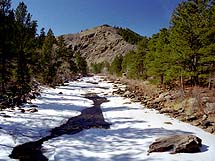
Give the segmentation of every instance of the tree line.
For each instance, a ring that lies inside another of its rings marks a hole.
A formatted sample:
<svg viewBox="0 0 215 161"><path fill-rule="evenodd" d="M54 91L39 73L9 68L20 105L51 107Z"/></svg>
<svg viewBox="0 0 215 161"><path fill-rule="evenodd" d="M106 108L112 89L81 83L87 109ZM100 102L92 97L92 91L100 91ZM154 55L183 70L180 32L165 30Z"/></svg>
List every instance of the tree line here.
<svg viewBox="0 0 215 161"><path fill-rule="evenodd" d="M129 78L148 79L164 85L171 85L176 84L183 88L185 85L194 86L208 86L210 89L214 83L215 77L215 0L187 0L180 3L173 12L170 22L170 27L161 29L160 31L149 38L144 37L137 44L137 50L131 51L124 56L116 56L110 67L113 73L120 75L124 72Z"/></svg>
<svg viewBox="0 0 215 161"><path fill-rule="evenodd" d="M24 101L26 96L31 90L36 81L38 81L43 84L52 85L60 84L69 79L70 79L79 73L83 74L87 74L87 64L85 58L81 57L80 53L75 53L71 49L67 49L63 36L55 37L53 32L50 28L46 34L43 27L38 35L37 32L37 21L32 20L32 15L28 12L27 7L24 2L19 3L16 9L11 9L11 0L0 0L0 71L0 108L8 106L20 105Z"/></svg>

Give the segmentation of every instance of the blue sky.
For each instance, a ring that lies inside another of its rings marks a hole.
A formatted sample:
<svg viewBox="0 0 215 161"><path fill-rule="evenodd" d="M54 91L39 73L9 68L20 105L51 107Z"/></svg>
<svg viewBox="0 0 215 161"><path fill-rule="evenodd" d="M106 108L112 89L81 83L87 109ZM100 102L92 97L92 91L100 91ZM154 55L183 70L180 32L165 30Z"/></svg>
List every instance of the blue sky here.
<svg viewBox="0 0 215 161"><path fill-rule="evenodd" d="M56 36L63 34L72 33L76 33L86 29L90 28L104 24L108 24L114 26L127 27L140 34L146 36L150 36L155 33L159 32L160 29L164 27L168 27L172 12L175 8L182 0L23 0L28 7L28 11L33 15L33 19L38 21L38 31L43 27L47 30L51 27ZM12 0L12 5L15 9L21 0Z"/></svg>

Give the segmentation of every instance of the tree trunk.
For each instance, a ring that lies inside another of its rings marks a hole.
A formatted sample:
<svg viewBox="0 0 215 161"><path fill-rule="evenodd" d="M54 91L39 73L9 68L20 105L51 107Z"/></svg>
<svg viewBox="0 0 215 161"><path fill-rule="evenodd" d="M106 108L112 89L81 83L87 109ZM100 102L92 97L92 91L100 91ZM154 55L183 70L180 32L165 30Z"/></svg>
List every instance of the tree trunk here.
<svg viewBox="0 0 215 161"><path fill-rule="evenodd" d="M160 75L160 82L162 86L164 83L164 75L162 75L164 74Z"/></svg>
<svg viewBox="0 0 215 161"><path fill-rule="evenodd" d="M208 89L211 90L211 73L208 80Z"/></svg>
<svg viewBox="0 0 215 161"><path fill-rule="evenodd" d="M4 94L5 94L5 73L6 75L5 61L4 52L0 53L2 54L1 63L2 67L1 65L1 93Z"/></svg>
<svg viewBox="0 0 215 161"><path fill-rule="evenodd" d="M184 90L184 79L182 75L180 77L180 86L181 90Z"/></svg>
<svg viewBox="0 0 215 161"><path fill-rule="evenodd" d="M195 86L199 85L199 81L198 76L197 74L196 77L195 75L193 79L194 81L194 86Z"/></svg>

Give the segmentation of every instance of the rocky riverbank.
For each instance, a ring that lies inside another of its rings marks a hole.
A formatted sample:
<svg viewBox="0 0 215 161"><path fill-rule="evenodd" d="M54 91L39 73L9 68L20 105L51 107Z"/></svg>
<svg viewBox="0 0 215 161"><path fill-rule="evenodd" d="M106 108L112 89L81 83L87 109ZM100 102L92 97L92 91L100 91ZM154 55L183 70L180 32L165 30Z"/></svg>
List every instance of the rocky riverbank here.
<svg viewBox="0 0 215 161"><path fill-rule="evenodd" d="M201 88L188 88L183 91L179 89L169 90L163 89L154 85L153 85L148 82L142 82L133 80L129 80L124 78L118 79L112 77L108 79L114 83L115 90L113 93L130 99L135 102L140 102L147 108L156 109L161 113L166 114L172 117L199 127L212 134L215 134L215 96L214 91L206 89Z"/></svg>

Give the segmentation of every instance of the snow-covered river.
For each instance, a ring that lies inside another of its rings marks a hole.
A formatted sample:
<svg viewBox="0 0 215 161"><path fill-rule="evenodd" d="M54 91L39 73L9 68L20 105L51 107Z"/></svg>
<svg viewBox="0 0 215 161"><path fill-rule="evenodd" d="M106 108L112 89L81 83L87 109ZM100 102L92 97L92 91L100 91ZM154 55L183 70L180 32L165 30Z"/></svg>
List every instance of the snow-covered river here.
<svg viewBox="0 0 215 161"><path fill-rule="evenodd" d="M45 156L51 161L116 161L186 161L215 161L215 136L206 132L199 128L158 113L157 111L145 108L139 103L131 103L130 100L117 96L112 96L113 84L101 80L101 77L94 77L85 78L76 82L71 82L66 86L60 86L55 89L47 88L43 88L41 96L31 102L38 107L38 112L32 113L28 112L22 113L18 109L14 111L1 111L0 122L0 161L15 160L8 157L15 146L31 141L34 141L50 134L50 130L63 124L70 118L79 115L82 110L93 106L93 101L84 98L83 94L90 93L96 93L100 96L105 97L110 101L102 104L101 107L106 121L112 124L110 129L93 129L85 130L74 135L63 135L44 142L42 150ZM175 134L192 134L197 136L202 139L203 146L201 152L193 154L184 153L174 154L169 154L169 152L147 154L148 146L158 137L163 136L174 135ZM3 114L12 117L2 117ZM96 82L99 84L93 84L90 82ZM30 108L29 104L24 108ZM171 122L171 124L167 124L164 122Z"/></svg>

